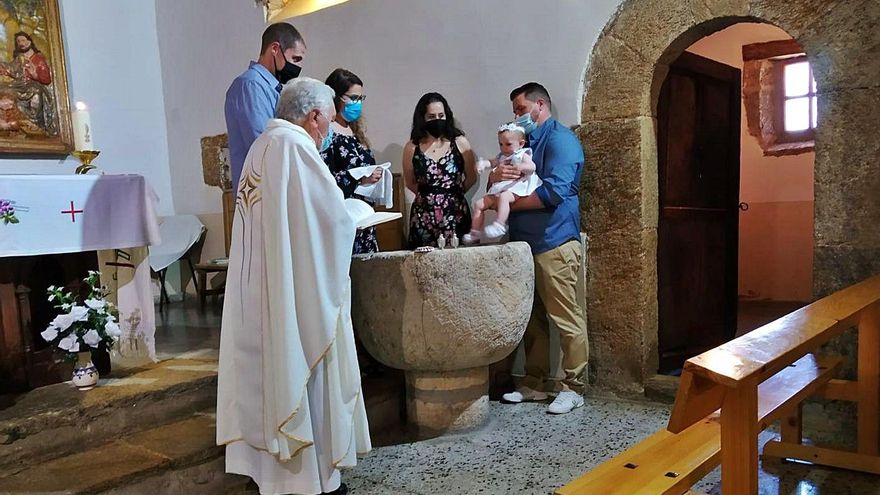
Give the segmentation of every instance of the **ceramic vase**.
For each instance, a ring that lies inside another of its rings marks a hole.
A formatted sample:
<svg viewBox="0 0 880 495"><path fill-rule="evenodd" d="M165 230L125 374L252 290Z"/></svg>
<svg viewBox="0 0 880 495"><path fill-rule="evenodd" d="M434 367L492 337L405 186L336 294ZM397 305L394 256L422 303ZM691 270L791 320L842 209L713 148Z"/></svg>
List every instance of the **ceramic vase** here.
<svg viewBox="0 0 880 495"><path fill-rule="evenodd" d="M79 352L77 356L77 361L74 368L72 378L72 382L79 390L84 391L92 389L97 383L99 376L97 369L92 362L90 352Z"/></svg>

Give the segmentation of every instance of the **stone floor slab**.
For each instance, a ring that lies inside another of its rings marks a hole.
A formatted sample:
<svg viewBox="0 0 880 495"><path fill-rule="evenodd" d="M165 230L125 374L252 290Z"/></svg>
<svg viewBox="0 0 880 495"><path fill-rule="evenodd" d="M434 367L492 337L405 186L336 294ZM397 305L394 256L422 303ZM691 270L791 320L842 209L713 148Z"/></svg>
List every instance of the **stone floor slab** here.
<svg viewBox="0 0 880 495"><path fill-rule="evenodd" d="M0 472L18 472L32 463L41 462L76 451L82 445L98 445L120 438L122 434L150 428L155 425L170 422L216 404L217 371L203 370L204 366L216 367L216 363L211 364L196 360L173 359L135 370L115 370L109 378L118 380L86 392L81 392L66 382L37 389L21 395L0 397Z"/></svg>
<svg viewBox="0 0 880 495"><path fill-rule="evenodd" d="M173 466L189 465L200 462L206 459L221 456L222 448L215 445L216 429L215 419L208 415L198 415L193 418L149 430L127 437L123 441L130 445L142 448L155 453L170 460Z"/></svg>
<svg viewBox="0 0 880 495"><path fill-rule="evenodd" d="M138 447L117 442L108 445L34 466L13 476L0 479L0 493L9 494L57 493L72 494L95 493L145 471L155 470L169 463L167 459L157 454Z"/></svg>

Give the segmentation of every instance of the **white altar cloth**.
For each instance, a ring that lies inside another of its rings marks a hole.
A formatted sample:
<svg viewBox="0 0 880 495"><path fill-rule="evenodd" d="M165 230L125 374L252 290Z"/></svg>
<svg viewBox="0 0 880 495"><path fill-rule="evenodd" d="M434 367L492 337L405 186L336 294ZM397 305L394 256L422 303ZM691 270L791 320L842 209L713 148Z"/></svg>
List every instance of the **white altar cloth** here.
<svg viewBox="0 0 880 495"><path fill-rule="evenodd" d="M99 269L102 273L102 283L111 289L110 297L118 306L123 334L113 361L123 365L135 365L155 359L155 318L146 246L160 243L157 210L158 197L141 175L0 175L0 200L7 200L12 203L18 223L0 224L0 257L28 256L93 251L98 251Z"/></svg>
<svg viewBox="0 0 880 495"><path fill-rule="evenodd" d="M0 256L27 256L146 246L159 243L159 230L156 210L158 198L142 176L134 175L0 175L0 199L10 200L20 223L0 226Z"/></svg>

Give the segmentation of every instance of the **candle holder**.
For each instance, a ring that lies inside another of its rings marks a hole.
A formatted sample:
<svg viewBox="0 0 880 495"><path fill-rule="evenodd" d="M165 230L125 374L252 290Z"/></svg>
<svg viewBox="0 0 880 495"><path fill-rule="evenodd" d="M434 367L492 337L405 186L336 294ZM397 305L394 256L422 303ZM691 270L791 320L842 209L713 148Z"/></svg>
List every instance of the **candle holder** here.
<svg viewBox="0 0 880 495"><path fill-rule="evenodd" d="M80 161L81 165L76 168L75 173L80 175L87 174L91 170L97 168L93 165L91 165L92 161L99 155L100 151L96 150L77 150L70 153Z"/></svg>

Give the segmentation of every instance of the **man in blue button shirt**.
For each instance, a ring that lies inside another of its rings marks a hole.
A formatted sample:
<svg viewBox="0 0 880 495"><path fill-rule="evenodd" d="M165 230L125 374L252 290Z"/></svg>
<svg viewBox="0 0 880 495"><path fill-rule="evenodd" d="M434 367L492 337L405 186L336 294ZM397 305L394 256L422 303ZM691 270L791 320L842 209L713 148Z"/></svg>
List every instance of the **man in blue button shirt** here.
<svg viewBox="0 0 880 495"><path fill-rule="evenodd" d="M261 54L256 62L251 61L248 69L234 80L226 93L225 108L225 115L229 145L232 186L237 190L245 158L251 145L264 130L269 119L273 118L280 93L283 84L299 75L306 48L303 38L295 27L287 23L275 23L266 28L262 36Z"/></svg>
<svg viewBox="0 0 880 495"><path fill-rule="evenodd" d="M584 162L583 147L572 131L552 117L552 103L549 93L542 85L532 82L514 90L510 96L517 124L526 129L537 173L544 183L529 196L517 200L513 205L509 223L510 241L526 241L531 247L535 262L536 292L532 315L525 334L526 360L526 374L516 391L503 395L506 402L517 403L529 400L539 401L548 398L545 388L549 372L549 321L553 322L559 330L565 379L561 382L562 389L548 408L549 413L563 414L584 405L585 373L588 356L586 324L576 288L581 264L579 188ZM510 163L502 163L493 170L489 182L519 179L520 173Z"/></svg>

